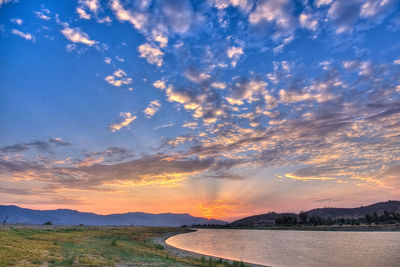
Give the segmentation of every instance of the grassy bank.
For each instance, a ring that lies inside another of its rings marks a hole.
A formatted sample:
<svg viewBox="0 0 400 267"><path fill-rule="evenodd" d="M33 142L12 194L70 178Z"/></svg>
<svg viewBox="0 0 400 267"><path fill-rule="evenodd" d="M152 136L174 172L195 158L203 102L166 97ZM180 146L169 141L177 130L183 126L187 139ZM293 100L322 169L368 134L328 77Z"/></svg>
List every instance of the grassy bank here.
<svg viewBox="0 0 400 267"><path fill-rule="evenodd" d="M172 255L160 245L152 242L153 238L173 232L177 233L191 230L187 229L162 227L44 227L6 227L0 228L0 266L118 266L122 267L129 266L216 266L220 267L227 266L245 266L241 263L230 264L221 260L198 259L186 257L179 257Z"/></svg>

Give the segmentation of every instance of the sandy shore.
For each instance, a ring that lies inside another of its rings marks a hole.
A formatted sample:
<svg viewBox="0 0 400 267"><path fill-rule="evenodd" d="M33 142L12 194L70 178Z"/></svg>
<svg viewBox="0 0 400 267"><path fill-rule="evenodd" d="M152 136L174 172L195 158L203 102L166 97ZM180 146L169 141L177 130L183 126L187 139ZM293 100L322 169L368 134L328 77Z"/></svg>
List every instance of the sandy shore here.
<svg viewBox="0 0 400 267"><path fill-rule="evenodd" d="M164 235L154 238L153 241L154 242L161 245L172 254L179 257L189 257L196 258L201 259L199 258L205 257L207 261L210 258L214 260L217 260L222 259L227 261L231 263L235 262L232 260L220 257L216 257L198 253L193 252L177 248L170 245L166 243L166 240L171 237L178 234L188 234L187 232L183 232L181 233L168 233ZM243 262L249 266L254 267L269 267L265 265L260 265L246 262Z"/></svg>

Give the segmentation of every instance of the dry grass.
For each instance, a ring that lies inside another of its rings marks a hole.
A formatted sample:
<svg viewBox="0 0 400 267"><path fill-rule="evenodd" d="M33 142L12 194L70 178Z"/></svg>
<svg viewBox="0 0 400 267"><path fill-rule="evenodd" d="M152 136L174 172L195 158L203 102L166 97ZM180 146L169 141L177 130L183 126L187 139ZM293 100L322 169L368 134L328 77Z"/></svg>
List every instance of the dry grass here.
<svg viewBox="0 0 400 267"><path fill-rule="evenodd" d="M191 258L183 258L171 255L161 246L152 242L152 238L171 232L181 232L186 230L179 228L155 227L62 227L35 228L13 228L0 229L0 266L230 266L226 263L214 262Z"/></svg>

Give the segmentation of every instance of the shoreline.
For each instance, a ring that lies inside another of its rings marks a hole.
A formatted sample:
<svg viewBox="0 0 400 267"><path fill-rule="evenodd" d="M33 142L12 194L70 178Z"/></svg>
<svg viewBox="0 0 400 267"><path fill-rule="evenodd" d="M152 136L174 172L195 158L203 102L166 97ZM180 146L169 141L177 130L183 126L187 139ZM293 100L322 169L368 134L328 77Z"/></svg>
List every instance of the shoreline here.
<svg viewBox="0 0 400 267"><path fill-rule="evenodd" d="M280 226L248 227L242 226L244 227L205 227L191 228L194 229L221 229L244 230L269 230L290 231L332 231L355 232L396 232L400 231L400 225L390 225L378 226L374 225L368 226L364 225L362 226Z"/></svg>
<svg viewBox="0 0 400 267"><path fill-rule="evenodd" d="M189 257L193 258L200 259L203 257L207 260L210 258L214 260L218 260L221 259L225 261L228 261L231 265L235 260L230 259L221 257L217 257L205 254L198 253L178 248L167 244L166 240L171 237L176 235L192 233L190 232L185 232L181 231L183 232L173 233L168 233L158 237L153 238L152 240L153 242L162 246L169 252L174 255L178 257ZM257 264L243 261L241 261L245 264L252 267L269 267L271 266ZM194 231L191 232L197 231L197 229L190 229Z"/></svg>

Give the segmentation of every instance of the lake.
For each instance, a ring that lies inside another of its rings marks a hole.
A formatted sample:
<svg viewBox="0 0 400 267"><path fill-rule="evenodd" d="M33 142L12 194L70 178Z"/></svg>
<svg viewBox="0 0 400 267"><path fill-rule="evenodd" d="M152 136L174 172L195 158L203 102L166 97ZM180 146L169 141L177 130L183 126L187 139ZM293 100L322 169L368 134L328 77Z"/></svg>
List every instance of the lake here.
<svg viewBox="0 0 400 267"><path fill-rule="evenodd" d="M196 232L173 236L166 240L167 244L182 249L207 255L269 266L366 266L400 266L400 232L367 232L333 231L302 231L280 230L247 230L225 229L200 229Z"/></svg>

